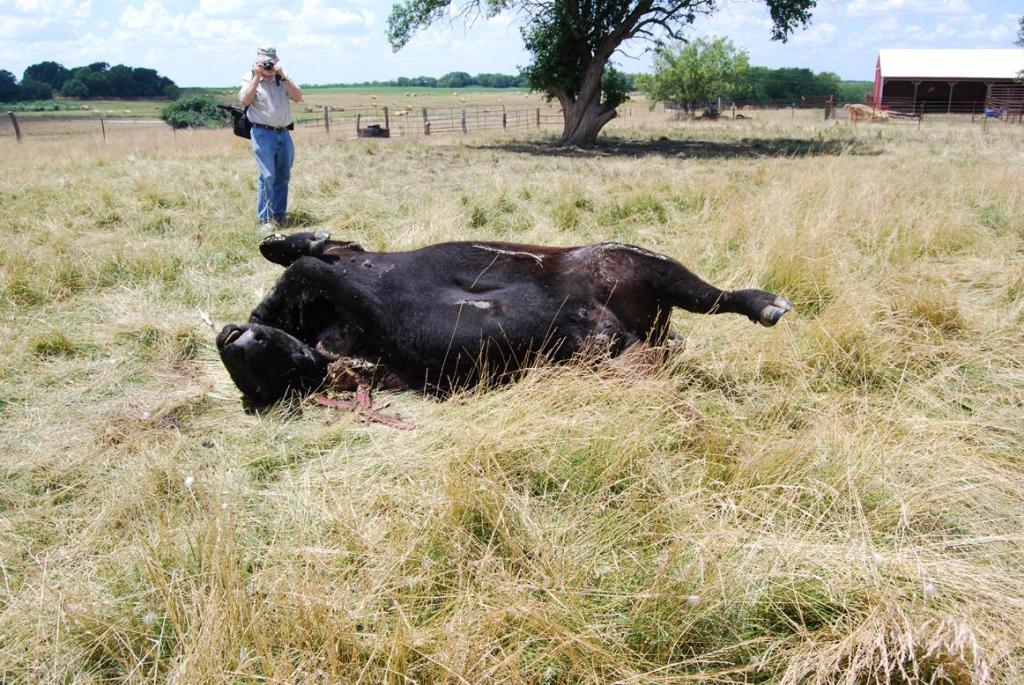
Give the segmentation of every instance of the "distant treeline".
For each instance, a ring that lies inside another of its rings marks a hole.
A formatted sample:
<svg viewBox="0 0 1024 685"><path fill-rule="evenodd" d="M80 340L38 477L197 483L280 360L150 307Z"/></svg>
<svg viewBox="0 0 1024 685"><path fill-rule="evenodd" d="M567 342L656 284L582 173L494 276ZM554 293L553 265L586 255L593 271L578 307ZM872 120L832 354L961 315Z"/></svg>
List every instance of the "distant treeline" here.
<svg viewBox="0 0 1024 685"><path fill-rule="evenodd" d="M400 77L394 80L384 81L370 81L347 83L321 84L325 87L389 87L452 88L477 87L502 88L529 88L528 84L524 76L495 73L483 73L473 76L465 72L458 71L448 73L438 78L426 76L411 77Z"/></svg>
<svg viewBox="0 0 1024 685"><path fill-rule="evenodd" d="M865 91L870 90L871 81L842 81L838 75L830 72L815 73L806 68L787 68L771 69L764 67L751 67L748 73L749 83L745 100L765 103L776 101L799 101L801 97L809 97L835 95L840 102L861 102ZM400 77L395 80L324 84L324 87L355 87L444 88L483 87L494 88L530 88L525 76L494 73L483 73L473 76L465 72L451 72L438 78L426 76L410 77ZM627 91L634 91L637 74L621 73Z"/></svg>
<svg viewBox="0 0 1024 685"><path fill-rule="evenodd" d="M78 98L161 98L176 99L180 93L179 87L170 79L160 75L153 69L116 65L112 67L104 61L69 69L54 61L46 61L26 67L20 84L14 74L5 70L0 70L0 102L51 100L56 95Z"/></svg>
<svg viewBox="0 0 1024 685"><path fill-rule="evenodd" d="M871 90L872 82L866 81L844 81L836 74L829 72L815 73L805 68L785 68L771 69L764 67L750 67L747 71L748 86L742 99L762 103L783 101L788 102L799 102L802 97L810 98L834 95L839 102L862 102L865 92Z"/></svg>

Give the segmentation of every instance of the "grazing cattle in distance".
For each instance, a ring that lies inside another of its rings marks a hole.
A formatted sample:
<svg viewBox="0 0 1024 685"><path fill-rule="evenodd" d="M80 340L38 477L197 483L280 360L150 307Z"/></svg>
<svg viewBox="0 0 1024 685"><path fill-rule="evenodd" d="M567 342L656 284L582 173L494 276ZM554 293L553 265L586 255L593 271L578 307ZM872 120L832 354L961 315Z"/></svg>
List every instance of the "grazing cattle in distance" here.
<svg viewBox="0 0 1024 685"><path fill-rule="evenodd" d="M582 350L596 347L613 356L638 343L662 344L669 335L669 317L674 306L699 314L735 313L770 327L794 306L787 299L756 289L725 291L710 285L670 257L619 242L576 247L549 247L497 242L451 242L403 252L369 252L352 242L332 241L326 232L268 236L259 246L264 257L287 268L280 280L252 312L248 324L227 324L216 338L220 356L246 401L254 405L272 404L290 394L305 394L338 379L336 361L342 360L343 370L389 388L410 388L445 394L489 378L508 378L541 356L552 361L567 360Z"/></svg>

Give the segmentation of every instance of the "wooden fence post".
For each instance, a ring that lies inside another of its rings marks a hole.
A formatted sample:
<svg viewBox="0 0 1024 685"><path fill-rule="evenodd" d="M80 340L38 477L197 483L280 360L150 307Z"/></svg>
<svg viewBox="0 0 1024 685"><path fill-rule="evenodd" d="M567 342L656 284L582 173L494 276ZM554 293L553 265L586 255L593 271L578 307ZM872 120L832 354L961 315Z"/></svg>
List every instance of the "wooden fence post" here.
<svg viewBox="0 0 1024 685"><path fill-rule="evenodd" d="M389 110L387 106L384 106L383 111L385 123L384 129L388 129L390 128L389 123Z"/></svg>
<svg viewBox="0 0 1024 685"><path fill-rule="evenodd" d="M330 129L329 108L326 106L323 107L324 124L326 133L330 134Z"/></svg>
<svg viewBox="0 0 1024 685"><path fill-rule="evenodd" d="M461 129L463 134L467 134L467 127L466 110L462 108L461 113Z"/></svg>
<svg viewBox="0 0 1024 685"><path fill-rule="evenodd" d="M540 111L540 110L539 106L536 110L536 126L539 128L541 124Z"/></svg>
<svg viewBox="0 0 1024 685"><path fill-rule="evenodd" d="M105 122L104 117L101 116L100 119L102 136L104 141L106 141L105 128Z"/></svg>
<svg viewBox="0 0 1024 685"><path fill-rule="evenodd" d="M430 135L430 124L428 118L427 108L423 107L422 110L424 133L426 135Z"/></svg>
<svg viewBox="0 0 1024 685"><path fill-rule="evenodd" d="M13 125L17 142L20 143L22 138L20 127L15 114L13 111L8 111L8 115Z"/></svg>
<svg viewBox="0 0 1024 685"><path fill-rule="evenodd" d="M502 128L505 129L507 128L507 113L503 105L502 118Z"/></svg>
<svg viewBox="0 0 1024 685"><path fill-rule="evenodd" d="M360 129L361 117L361 113L357 113L356 124L356 128L357 136Z"/></svg>

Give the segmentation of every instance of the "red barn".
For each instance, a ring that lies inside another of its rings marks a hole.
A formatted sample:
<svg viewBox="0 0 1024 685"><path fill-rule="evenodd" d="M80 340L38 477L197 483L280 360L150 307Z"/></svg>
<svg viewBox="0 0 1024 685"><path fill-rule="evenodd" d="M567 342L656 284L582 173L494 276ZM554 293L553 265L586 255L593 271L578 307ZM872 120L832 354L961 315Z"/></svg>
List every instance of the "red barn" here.
<svg viewBox="0 0 1024 685"><path fill-rule="evenodd" d="M876 106L899 111L916 112L969 113L982 110L986 106L1018 108L1024 103L1024 85L1015 79L1024 69L1024 49L884 49L879 51L872 100Z"/></svg>

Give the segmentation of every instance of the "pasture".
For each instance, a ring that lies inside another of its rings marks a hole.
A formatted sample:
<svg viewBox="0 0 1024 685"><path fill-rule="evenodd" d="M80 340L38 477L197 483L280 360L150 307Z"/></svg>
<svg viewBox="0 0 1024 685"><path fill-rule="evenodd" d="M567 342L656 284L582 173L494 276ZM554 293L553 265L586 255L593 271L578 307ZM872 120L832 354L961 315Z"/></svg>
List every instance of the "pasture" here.
<svg viewBox="0 0 1024 685"><path fill-rule="evenodd" d="M416 431L400 432L316 405L247 416L213 346L214 327L244 320L280 272L256 251L255 166L247 143L223 131L178 132L146 126L114 136L0 138L0 318L0 680L7 682L307 682L714 683L1019 682L1024 676L1024 189L1021 127L948 123L928 125L821 123L820 112L785 111L741 121L672 122L662 112L614 121L596 151L552 150L543 131L382 140L298 128L289 215L295 229L322 229L372 249L405 249L439 241L475 238L567 245L614 239L665 252L723 288L761 287L788 296L798 307L772 330L729 316L674 315L685 345L662 369L640 369L614 362L536 369L517 384L437 402L412 393L376 394L390 413L416 422Z"/></svg>

